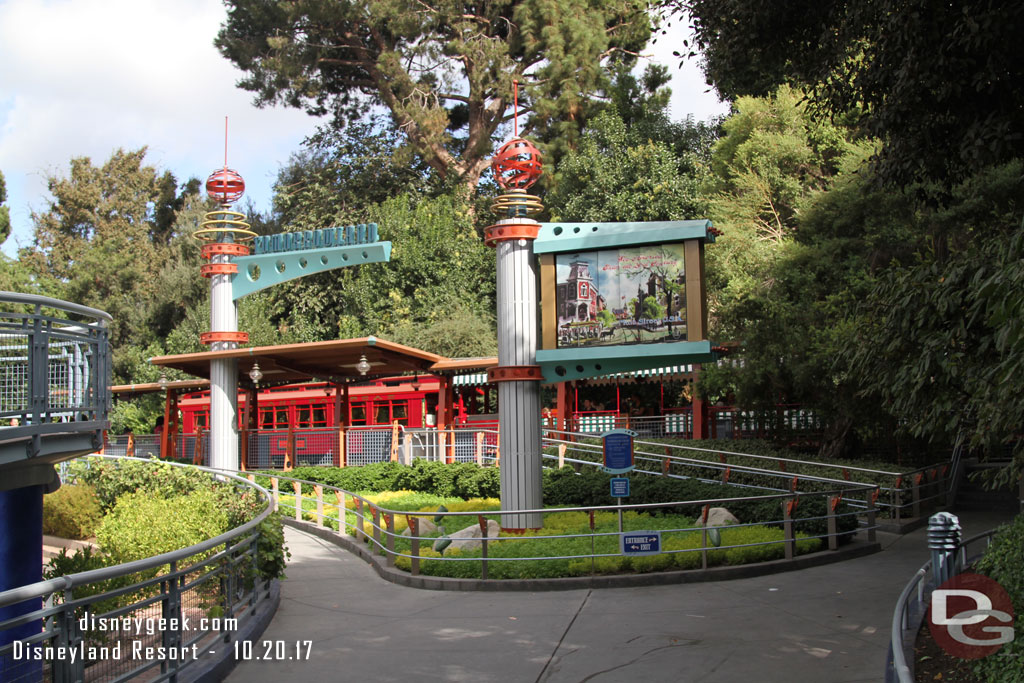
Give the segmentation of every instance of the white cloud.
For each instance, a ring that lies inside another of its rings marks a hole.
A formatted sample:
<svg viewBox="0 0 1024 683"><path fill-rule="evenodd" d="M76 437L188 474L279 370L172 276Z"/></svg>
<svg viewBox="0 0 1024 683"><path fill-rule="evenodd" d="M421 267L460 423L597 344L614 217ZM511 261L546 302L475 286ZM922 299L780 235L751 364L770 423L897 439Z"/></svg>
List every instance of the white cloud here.
<svg viewBox="0 0 1024 683"><path fill-rule="evenodd" d="M8 0L0 5L0 63L7 65L0 73L0 170L6 175L16 238L4 246L13 253L16 240L28 243L30 210L45 207L47 172L63 171L73 156L90 156L98 165L116 149L149 146L148 162L172 171L182 180L192 176L204 178L223 163L224 115L230 116L229 163L246 177L250 195L261 209L269 208L270 188L277 170L318 123L301 111L281 108L257 109L251 105L251 94L234 86L241 75L211 44L225 13L219 0L191 0L171 3L148 0Z"/></svg>
<svg viewBox="0 0 1024 683"><path fill-rule="evenodd" d="M8 254L30 241L30 211L46 208L46 174L65 171L72 156L90 156L96 165L106 160L115 149L149 146L148 162L173 172L182 181L193 175L203 179L223 163L223 116L230 116L229 164L246 178L248 195L262 211L268 209L275 173L318 122L299 110L281 108L255 109L251 94L235 87L241 75L211 44L226 13L220 0L8 0L0 2L0 119L0 169L6 177L15 238L3 245ZM661 38L652 50L658 60L670 65L673 75L673 116L702 119L726 109L707 90L694 62L681 72L671 54L673 36Z"/></svg>

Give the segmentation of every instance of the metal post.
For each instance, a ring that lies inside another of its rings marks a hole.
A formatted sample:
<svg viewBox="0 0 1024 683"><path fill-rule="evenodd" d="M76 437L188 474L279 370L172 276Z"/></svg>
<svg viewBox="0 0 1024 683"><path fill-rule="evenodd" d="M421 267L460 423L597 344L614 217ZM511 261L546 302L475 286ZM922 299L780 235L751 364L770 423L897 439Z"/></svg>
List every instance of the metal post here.
<svg viewBox="0 0 1024 683"><path fill-rule="evenodd" d="M387 555L386 562L388 566L394 566L395 562L395 525L394 514L389 513L384 516L385 520L387 537L386 542Z"/></svg>
<svg viewBox="0 0 1024 683"><path fill-rule="evenodd" d="M410 554L412 555L410 571L411 575L415 576L419 574L419 566L420 562L419 555L419 548L420 544L419 533L419 518L411 516L408 519L411 538L411 550Z"/></svg>
<svg viewBox="0 0 1024 683"><path fill-rule="evenodd" d="M791 507L795 507L795 499L781 501L784 515L783 521L784 533L784 551L786 560L792 560L795 555L795 538L792 517L792 512Z"/></svg>
<svg viewBox="0 0 1024 683"><path fill-rule="evenodd" d="M314 488L316 496L316 507L317 527L324 527L324 514L323 489L322 485L315 485Z"/></svg>
<svg viewBox="0 0 1024 683"><path fill-rule="evenodd" d="M934 515L929 519L928 532L928 541L932 559L932 569L934 586L938 586L952 578L955 573L956 559L956 552L961 540L961 526L956 516L946 512L941 512Z"/></svg>
<svg viewBox="0 0 1024 683"><path fill-rule="evenodd" d="M488 578L488 536L487 519L483 516L478 516L478 523L481 529L481 563L481 579L486 581Z"/></svg>

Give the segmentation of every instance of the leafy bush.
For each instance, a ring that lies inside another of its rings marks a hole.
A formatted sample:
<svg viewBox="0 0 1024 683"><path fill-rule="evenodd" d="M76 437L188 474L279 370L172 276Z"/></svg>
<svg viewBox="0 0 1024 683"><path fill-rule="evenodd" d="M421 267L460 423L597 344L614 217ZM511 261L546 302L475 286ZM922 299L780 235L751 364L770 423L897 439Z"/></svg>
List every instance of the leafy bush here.
<svg viewBox="0 0 1024 683"><path fill-rule="evenodd" d="M55 492L43 497L43 533L67 539L84 539L93 537L102 520L102 512L99 499L94 488L88 485L64 485Z"/></svg>
<svg viewBox="0 0 1024 683"><path fill-rule="evenodd" d="M636 504L694 500L706 500L760 495L758 491L722 484L701 482L697 480L648 475L635 475L631 478L629 503ZM544 489L545 503L549 505L590 506L615 504L616 500L610 496L610 475L594 469L577 474L569 466L556 470L544 470ZM823 536L827 534L827 501L821 496L802 496L794 513L794 530L812 536ZM763 523L781 527L783 515L780 499L756 501L740 501L721 503L743 523ZM857 521L850 506L842 502L837 509L837 529L841 534L840 543L848 543L857 527ZM696 516L701 514L702 505L680 505L663 508L663 511Z"/></svg>
<svg viewBox="0 0 1024 683"><path fill-rule="evenodd" d="M1015 619L1015 639L1004 645L996 654L977 660L973 665L973 670L978 680L1006 683L1024 683L1024 669L1021 665L1021 660L1024 655L1024 590L1024 513L1000 529L982 558L975 567L976 572L997 581L1011 596Z"/></svg>
<svg viewBox="0 0 1024 683"><path fill-rule="evenodd" d="M664 553L647 556L618 556L618 515L614 511L595 513L595 535L590 535L589 517L586 513L565 511L546 514L544 528L514 535L503 534L489 543L488 576L496 579L576 576L635 572L640 573L679 569L695 569L701 566L702 533L694 528L696 523L692 518L668 514L656 516L633 512L623 513L623 528L629 530L661 530ZM721 528L721 547L708 547L708 566L744 564L783 558L783 530L764 526L744 526ZM450 548L439 554L423 542L420 548L420 572L426 575L466 578L480 578L480 549ZM813 552L821 548L822 541L797 534L796 554ZM397 539L396 552L408 554L411 547L406 539ZM396 567L411 570L411 558L397 557ZM574 559L524 559L563 556L584 556L593 553L604 557L578 557ZM575 538L561 537L577 534Z"/></svg>
<svg viewBox="0 0 1024 683"><path fill-rule="evenodd" d="M457 463L449 464L433 461L417 460L408 466L393 462L373 463L359 467L338 468L330 467L299 467L288 473L290 477L328 485L354 492L377 492L401 490L416 491L460 498L497 497L500 493L499 471L495 468L482 468L473 463ZM303 485L303 494L312 494L312 485ZM265 477L281 473L264 472ZM262 486L268 480L264 477L260 481Z"/></svg>
<svg viewBox="0 0 1024 683"><path fill-rule="evenodd" d="M216 480L208 473L187 467L176 467L166 463L151 461L112 461L96 458L85 458L73 462L70 467L70 477L80 483L88 484L95 489L104 513L110 511L122 496L129 493L144 492L157 497L164 498L186 495L198 490L209 490Z"/></svg>
<svg viewBox="0 0 1024 683"><path fill-rule="evenodd" d="M220 498L208 489L198 489L189 495L163 499L140 493L132 493L122 496L97 530L97 539L101 547L118 563L141 559L187 547L221 534L228 529L228 513L222 508Z"/></svg>

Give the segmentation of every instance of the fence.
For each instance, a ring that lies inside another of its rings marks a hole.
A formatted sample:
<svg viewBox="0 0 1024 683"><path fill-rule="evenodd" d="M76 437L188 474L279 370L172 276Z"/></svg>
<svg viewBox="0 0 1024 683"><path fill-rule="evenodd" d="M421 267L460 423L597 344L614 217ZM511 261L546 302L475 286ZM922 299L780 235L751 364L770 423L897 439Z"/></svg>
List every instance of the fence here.
<svg viewBox="0 0 1024 683"><path fill-rule="evenodd" d="M492 510L473 512L414 512L385 508L358 494L336 487L281 475L249 475L249 480L268 482L276 507L283 508L298 521L308 519L320 527L327 526L339 533L367 543L375 554L383 554L388 567L402 562L413 576L419 575L422 562L479 563L479 577L488 581L493 563L561 560L589 568L593 574L601 558L621 557L619 542L623 531L642 531L624 528L628 513L679 507L702 508L702 517L698 525L659 530L659 537L667 540L658 554L673 558L673 564L688 564L707 569L710 554L748 547L781 546L784 559L792 560L799 554L798 543L818 539L830 550L837 550L843 537L853 532L840 530L840 518L862 515L869 542L874 540L876 510L870 505L863 511L837 512L839 502L852 491L860 493L874 487L863 485L809 494L826 500L824 517L793 518L795 499L791 494L781 494L629 505L556 508L507 512ZM509 515L537 514L545 517L576 512L587 514L590 528L589 533L566 533L538 536L509 535L498 538L494 519ZM706 525L709 508L741 501L779 501L779 519L712 527ZM761 542L728 544L714 541L730 530L766 524L780 525L783 530L783 539ZM453 546L466 548L474 539L430 536L436 530L470 528L478 525L479 555L462 552L449 556L435 552L424 555L424 544L432 544L443 552L449 540ZM560 548L572 546L574 540L583 541L575 545L591 551L567 554L555 550L549 554L525 556L513 551L507 556L494 555L495 544L541 543ZM597 531L595 523L596 513L612 512L618 514L618 531ZM797 537L795 528L798 523L824 519L826 533ZM688 536L698 541L694 547L675 547L669 538L683 539ZM675 559L685 555L691 559L687 562Z"/></svg>
<svg viewBox="0 0 1024 683"><path fill-rule="evenodd" d="M927 561L916 573L900 594L893 615L890 638L890 653L886 674L886 683L914 683L915 679L911 664L914 660L914 643L928 607L931 592L944 582L936 578L932 561ZM953 567L947 569L949 577L960 573L977 559L989 545L996 530L993 529L961 542L953 553Z"/></svg>
<svg viewBox="0 0 1024 683"><path fill-rule="evenodd" d="M0 418L10 422L4 429L4 439L94 431L97 437L105 427L109 394L110 358L107 325L111 319L107 313L90 308L41 296L0 292ZM39 439L33 439L29 449L40 451ZM72 431L60 424L68 422L77 423Z"/></svg>
<svg viewBox="0 0 1024 683"><path fill-rule="evenodd" d="M896 472L839 464L744 453L638 439L634 443L634 460L638 474L663 475L676 478L692 478L707 482L726 483L736 487L778 492L800 493L838 486L845 487L855 484L873 484L872 505L899 524L909 518L920 518L923 512L951 504L963 446L959 440L949 460L906 472ZM547 430L544 445L545 459L554 466L570 465L575 467L600 466L603 460L602 440L591 435ZM851 495L846 501L863 509L869 501Z"/></svg>
<svg viewBox="0 0 1024 683"><path fill-rule="evenodd" d="M875 486L873 504L881 514L899 524L952 503L962 450L962 440L957 443L950 460L903 472L874 469L849 465L711 449L649 440L656 437L640 437L634 442L637 473L696 479L771 492L797 493L868 483ZM240 438L249 440L247 449L240 449L245 456L246 469L287 469L302 465L357 466L389 460L409 464L416 459L450 462L475 462L481 465L497 465L500 461L498 432L490 429L408 429L393 427L365 427L244 432ZM593 435L546 428L543 441L545 462L550 466L601 466L603 453L601 440ZM199 464L208 464L208 432L197 435L182 435L175 440L175 452L178 458ZM158 435L134 436L134 450L128 450L125 437L113 438L108 452L131 455L155 452ZM863 509L868 502L851 496L847 502ZM670 415L651 419L664 422Z"/></svg>
<svg viewBox="0 0 1024 683"><path fill-rule="evenodd" d="M0 622L0 632L39 622L38 634L0 649L0 679L6 682L126 680L142 676L148 681L176 680L181 671L213 657L210 653L230 654L234 632L248 624L258 608L270 597L270 582L259 576L257 547L260 523L272 513L270 493L235 475L218 473L218 477L261 492L266 508L251 521L231 531L194 546L134 562L64 576L0 593L0 607L31 603L31 612Z"/></svg>

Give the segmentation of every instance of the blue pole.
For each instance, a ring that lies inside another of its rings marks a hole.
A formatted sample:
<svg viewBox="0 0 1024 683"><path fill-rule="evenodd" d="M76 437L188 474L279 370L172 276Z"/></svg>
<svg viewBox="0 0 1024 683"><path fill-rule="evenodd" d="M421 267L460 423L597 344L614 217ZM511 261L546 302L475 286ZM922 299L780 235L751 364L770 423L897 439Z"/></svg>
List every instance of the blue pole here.
<svg viewBox="0 0 1024 683"><path fill-rule="evenodd" d="M42 579L42 513L43 485L35 485L0 492L0 592L13 588L38 582ZM0 631L0 649L13 642L39 634L41 630L41 621L34 621L19 627ZM41 598L0 608L0 622L40 609ZM1 657L0 662L0 672L24 674L35 668L39 668L40 662L24 661L6 661L8 657Z"/></svg>

